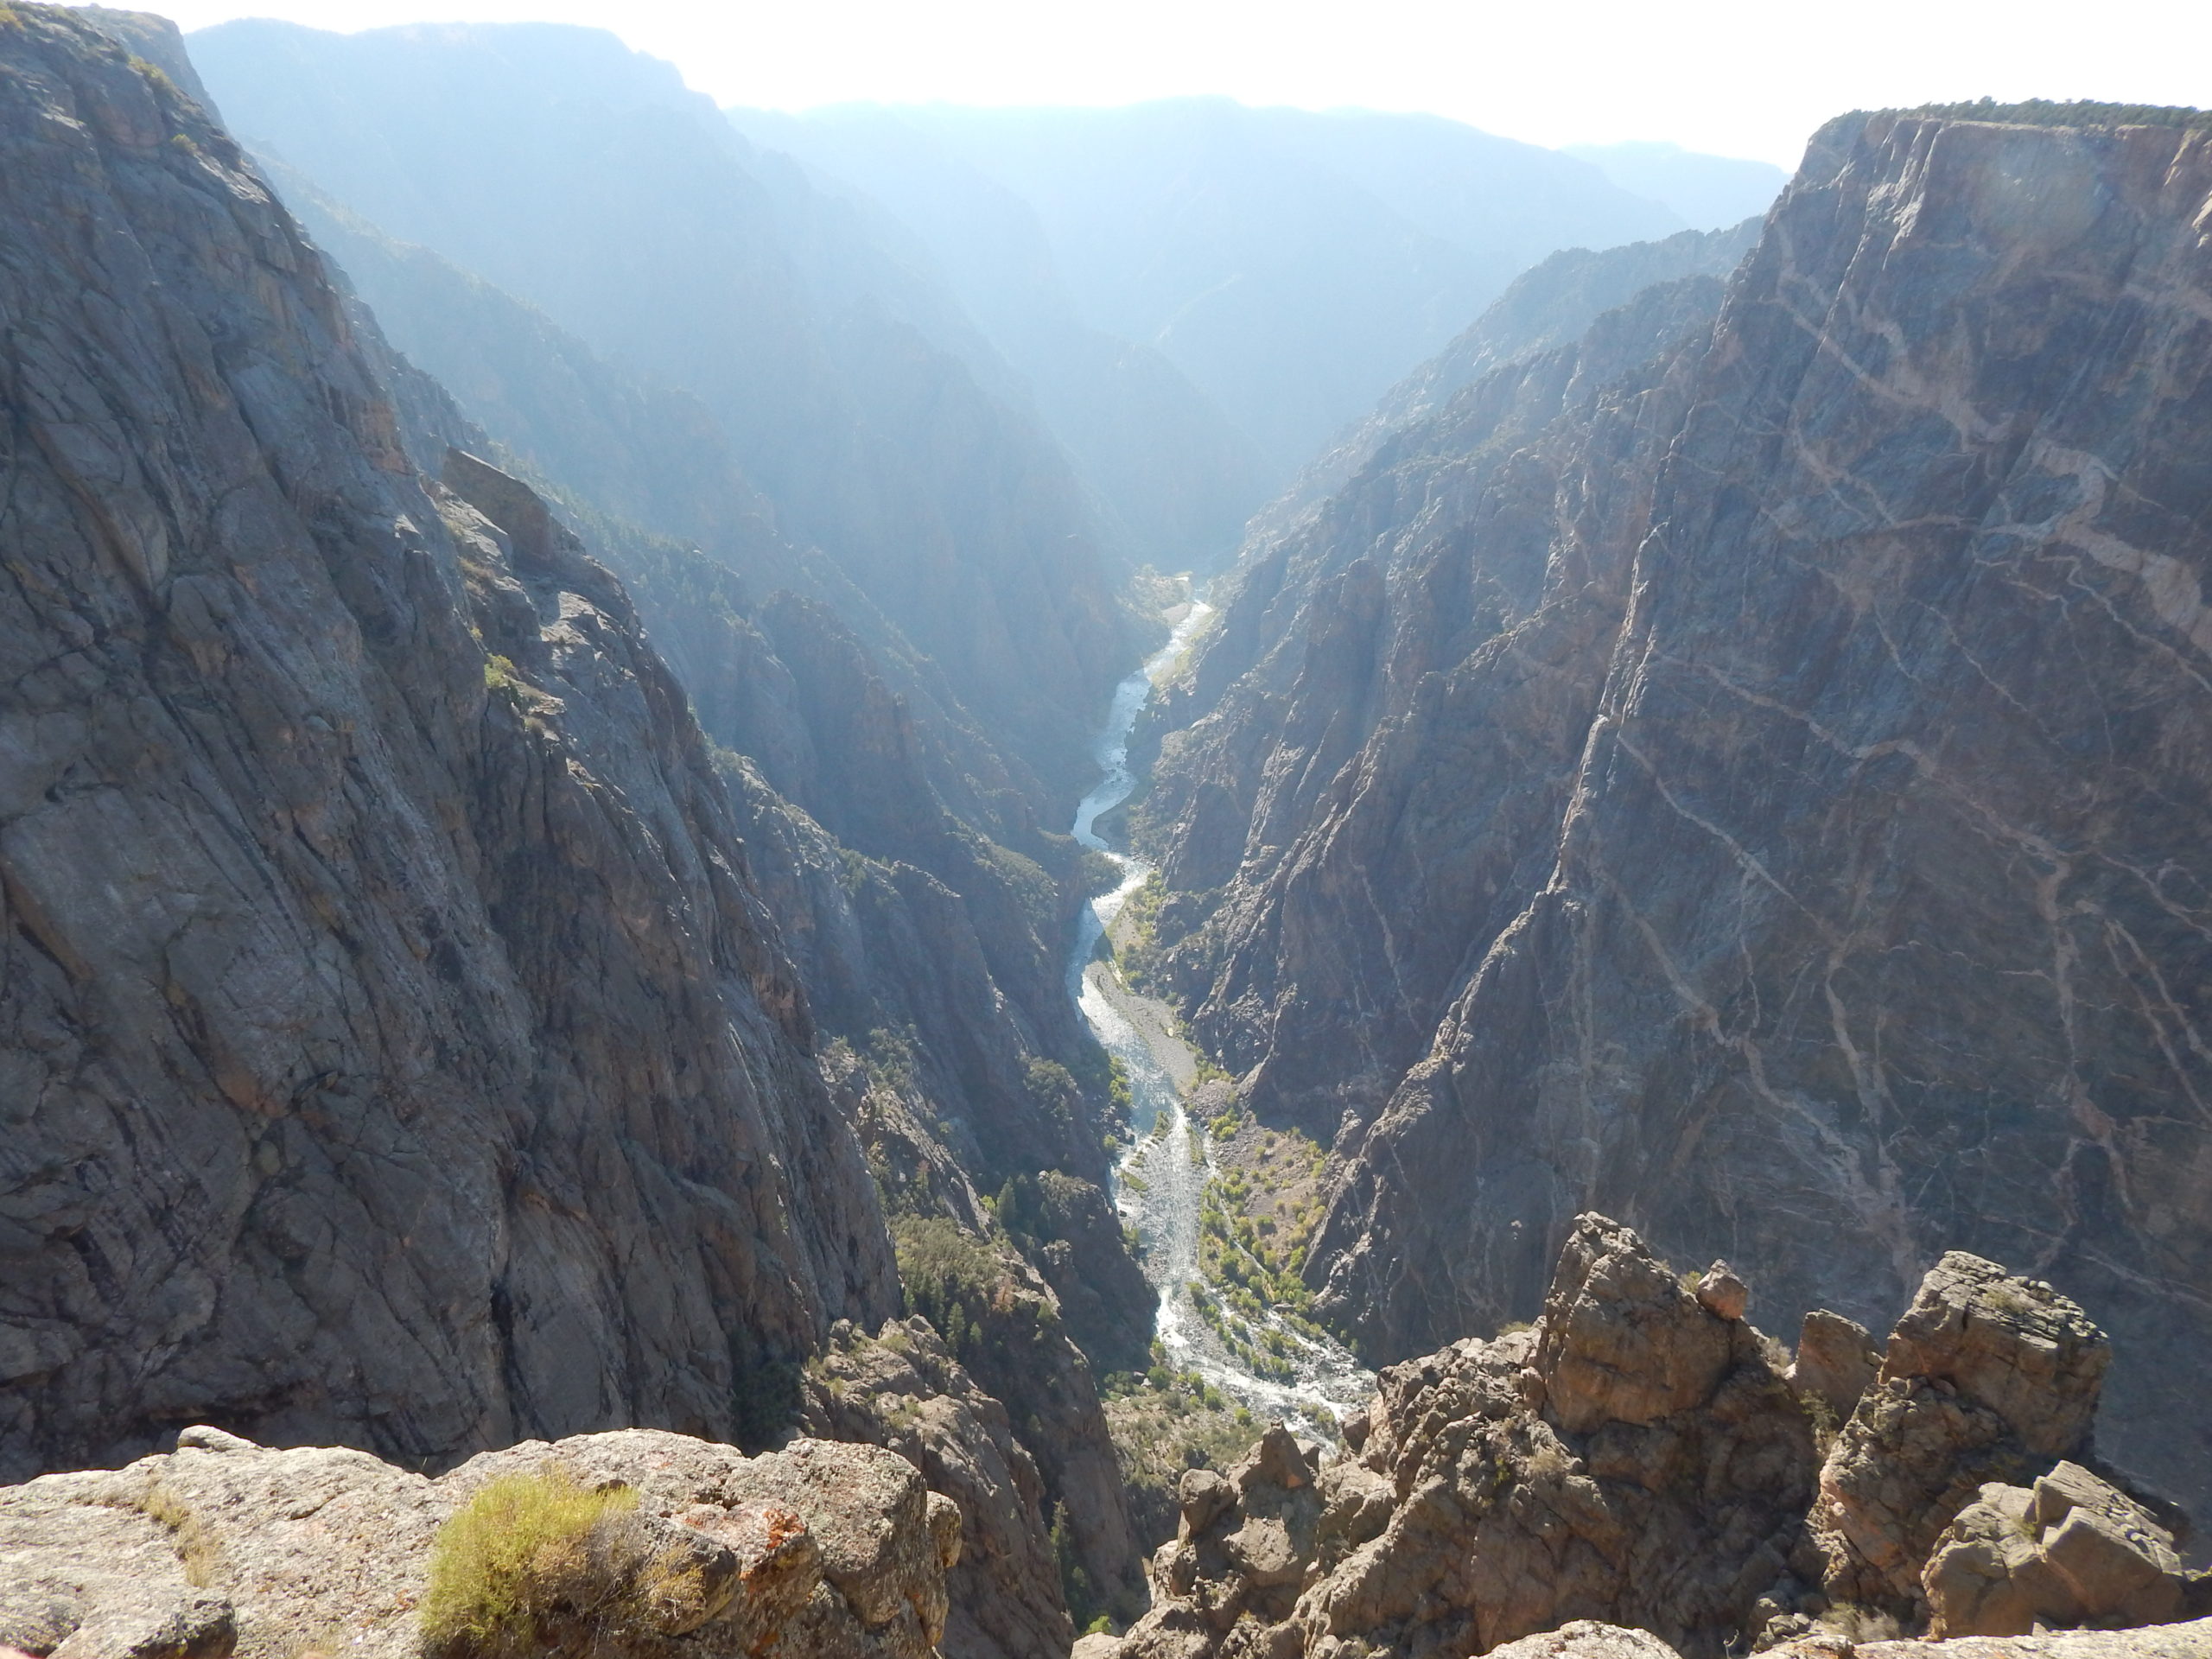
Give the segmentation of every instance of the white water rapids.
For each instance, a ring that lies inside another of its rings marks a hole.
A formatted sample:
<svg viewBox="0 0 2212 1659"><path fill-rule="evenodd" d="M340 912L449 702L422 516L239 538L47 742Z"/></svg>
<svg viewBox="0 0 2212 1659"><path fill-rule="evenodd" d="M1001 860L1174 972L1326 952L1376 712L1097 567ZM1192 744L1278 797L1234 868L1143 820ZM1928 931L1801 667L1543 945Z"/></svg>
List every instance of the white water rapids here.
<svg viewBox="0 0 2212 1659"><path fill-rule="evenodd" d="M1090 959L1102 932L1152 873L1152 866L1109 846L1095 832L1096 819L1128 798L1137 782L1128 764L1128 737L1157 678L1173 664L1212 611L1195 599L1161 651L1120 684L1093 752L1103 777L1079 805L1071 832L1081 844L1113 858L1123 872L1119 886L1092 901L1081 915L1068 971L1069 990L1096 1039L1125 1066L1132 1095L1132 1146L1117 1164L1115 1198L1121 1217L1140 1236L1145 1274L1160 1295L1155 1332L1174 1370L1193 1372L1262 1418L1281 1418L1296 1432L1335 1439L1338 1417L1366 1403L1375 1380L1343 1346L1269 1313L1256 1324L1258 1332L1278 1331L1287 1344L1294 1375L1288 1382L1260 1376L1241 1363L1201 1317L1189 1288L1198 1276L1199 1203L1207 1181L1218 1172L1211 1147L1186 1115L1184 1096L1196 1080L1196 1056L1176 1033L1166 1007L1127 988L1111 965Z"/></svg>

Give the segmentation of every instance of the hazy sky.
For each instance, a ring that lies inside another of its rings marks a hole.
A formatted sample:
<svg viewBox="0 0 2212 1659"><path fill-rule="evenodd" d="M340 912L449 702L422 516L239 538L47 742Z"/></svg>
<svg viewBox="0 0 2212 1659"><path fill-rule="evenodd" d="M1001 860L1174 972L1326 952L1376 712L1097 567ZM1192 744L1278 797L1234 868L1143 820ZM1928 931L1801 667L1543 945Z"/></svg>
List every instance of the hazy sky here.
<svg viewBox="0 0 2212 1659"><path fill-rule="evenodd" d="M721 101L792 109L849 100L1110 104L1185 92L1222 92L1250 103L1435 111L1492 131L1545 144L1654 137L1793 166L1807 134L1827 116L1847 109L1993 95L2201 105L2212 101L2212 0L1866 0L1819 5L1786 0L781 0L711 5L673 0L143 0L191 29L238 16L274 16L338 30L427 19L540 20L598 24L681 67L690 85Z"/></svg>

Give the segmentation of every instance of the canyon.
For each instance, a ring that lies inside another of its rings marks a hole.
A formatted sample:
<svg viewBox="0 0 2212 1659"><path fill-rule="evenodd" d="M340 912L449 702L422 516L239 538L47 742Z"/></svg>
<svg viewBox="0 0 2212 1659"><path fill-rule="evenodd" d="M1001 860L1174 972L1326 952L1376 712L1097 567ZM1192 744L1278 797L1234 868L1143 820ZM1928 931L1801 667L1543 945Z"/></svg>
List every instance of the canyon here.
<svg viewBox="0 0 2212 1659"><path fill-rule="evenodd" d="M2023 1264L2101 1311L2129 1355L2107 1394L2110 1445L2201 1503L2212 1473L2195 1378L2203 1362L2204 842L2206 479L2194 437L2207 409L2202 210L2212 185L2201 117L2146 124L2065 109L1854 116L1825 129L1732 277L1688 274L1638 293L1562 344L1539 340L1376 440L1348 484L1248 552L1186 690L1150 735L1160 758L1138 841L1161 866L1164 976L1257 1110L1332 1143L1329 1208L1305 1270L1323 1308L1382 1361L1533 1314L1572 1216L1599 1207L1683 1255L1725 1252L1783 1306L1878 1319L1943 1247Z"/></svg>
<svg viewBox="0 0 2212 1659"><path fill-rule="evenodd" d="M1193 1659L1434 1654L1891 1656L1921 1630L1949 1652L2186 1653L2212 1639L2186 1511L2212 1495L2202 1413L2206 722L2212 123L2194 112L1990 104L1838 119L1764 219L1697 230L1580 162L1413 118L1306 118L1196 100L1121 112L723 112L604 34L532 24L321 32L25 3L0 7L0 1646L48 1659L505 1651L418 1618L471 1515L532 1482L600 1506L549 1578L535 1651ZM1297 250L1372 231L1341 268ZM1154 194L1163 152L1199 188Z"/></svg>

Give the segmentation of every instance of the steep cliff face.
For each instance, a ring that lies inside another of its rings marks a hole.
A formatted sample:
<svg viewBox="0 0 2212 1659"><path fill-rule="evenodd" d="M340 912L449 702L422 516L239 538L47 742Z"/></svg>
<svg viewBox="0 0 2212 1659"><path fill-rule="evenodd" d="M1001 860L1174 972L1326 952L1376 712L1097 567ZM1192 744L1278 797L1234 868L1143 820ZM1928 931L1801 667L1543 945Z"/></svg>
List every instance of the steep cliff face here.
<svg viewBox="0 0 2212 1659"><path fill-rule="evenodd" d="M920 262L886 247L862 215L809 186L788 161L756 152L666 64L631 53L603 32L539 25L408 28L346 35L249 21L195 34L190 45L201 74L242 138L268 144L330 195L392 236L425 246L536 307L606 359L697 400L791 541L818 545L919 650L938 662L965 707L1043 780L1054 815L1084 787L1084 741L1136 644L1114 591L1117 564L1065 457L1022 399L1019 384Z"/></svg>
<svg viewBox="0 0 2212 1659"><path fill-rule="evenodd" d="M837 1316L878 1319L897 1306L890 1244L855 1135L810 1058L814 1027L744 863L726 792L678 692L614 580L485 480L458 480L480 505L417 475L318 257L200 108L68 10L24 5L0 22L0 211L14 228L0 257L4 315L0 741L0 1059L9 1122L0 1348L9 1385L0 1440L10 1469L116 1458L207 1415L277 1439L340 1438L412 1459L444 1459L518 1437L646 1421L731 1439L758 1429L779 1368L811 1350Z"/></svg>
<svg viewBox="0 0 2212 1659"><path fill-rule="evenodd" d="M1603 319L1576 345L1520 356L1387 442L1355 483L1249 566L1198 673L1201 683L1240 655L1254 662L1203 720L1168 741L1139 817L1172 892L1160 925L1178 944L1168 968L1204 1038L1249 1077L1246 1095L1263 1112L1287 1111L1326 1142L1348 1106L1371 1112L1421 1053L1462 974L1469 936L1495 934L1540 884L1554 854L1559 816L1625 605L1634 550L1646 531L1659 434L1678 423L1720 283L1704 276L1654 288Z"/></svg>
<svg viewBox="0 0 2212 1659"><path fill-rule="evenodd" d="M623 575L653 643L676 673L714 750L755 884L810 1005L841 1107L861 1125L868 1161L892 1198L894 1225L929 1217L961 1231L963 1253L988 1264L986 1300L1003 1283L1027 1317L1013 1340L969 1351L978 1379L1005 1403L1087 1583L1117 1605L1135 1587L1134 1541L1091 1373L1144 1364L1153 1305L1105 1197L1110 1087L1104 1058L1079 1026L1065 993L1062 949L1082 873L1074 842L1039 826L1036 779L976 728L938 671L823 554L785 543L701 406L613 366L527 304L352 219L278 164L278 176L371 295L458 381L466 412L410 364L386 352L378 367L398 397L404 437L424 457L492 447L493 428ZM967 1573L955 1592L963 1651L1061 1601L1055 1563L1038 1583ZM1001 1224L974 1189L1002 1190L1052 1196L1018 1232ZM957 1443L942 1468L962 1466L988 1449ZM933 1183L894 1179L910 1161L933 1170Z"/></svg>
<svg viewBox="0 0 2212 1659"><path fill-rule="evenodd" d="M1763 220L1753 218L1725 230L1683 232L1662 240L1630 243L1600 250L1576 247L1554 253L1522 272L1472 324L1388 391L1364 418L1354 423L1304 467L1292 486L1252 519L1247 543L1262 543L1289 533L1307 512L1347 485L1395 437L1437 415L1458 392L1495 371L1547 350L1573 346L1600 315L1630 302L1647 288L1700 276L1725 280L1755 242Z"/></svg>
<svg viewBox="0 0 2212 1659"><path fill-rule="evenodd" d="M1853 116L1824 130L1729 293L1707 345L1678 358L1647 427L1543 477L1532 511L1469 524L1458 593L1417 582L1395 552L1441 516L1432 496L1381 496L1380 461L1324 511L1344 524L1298 673L1249 674L1215 719L1169 742L1219 753L1154 805L1190 917L1214 918L1183 948L1184 990L1256 1091L1343 1122L1332 1202L1309 1269L1327 1306L1386 1356L1532 1312L1567 1218L1599 1202L1686 1255L1726 1249L1787 1309L1822 1303L1865 1317L1951 1245L2016 1261L2104 1313L2126 1357L2108 1387L2108 1443L2200 1494L2212 1486L2212 1451L2193 1393L2211 1338L2200 1298L2212 1236L2204 1192L2208 927L2208 624L2212 275L2201 232L2212 175L2203 122L2110 126L2093 109L2042 125L1940 115ZM1325 1086L1301 1102L1276 1060L1341 1001L1382 1033L1347 1065L1309 1051L1298 1066ZM1294 538L1249 568L1247 638L1257 638L1303 544ZM1589 633L1580 656L1529 658L1530 631L1575 613ZM1336 735L1381 684L1407 688L1363 746ZM1530 686L1526 704L1451 702L1487 672ZM1537 568L1548 594L1589 594L1580 613L1515 606ZM1593 539L1586 514L1610 501L1620 534ZM1306 946L1327 919L1338 957ZM1502 471L1540 465L1531 442Z"/></svg>

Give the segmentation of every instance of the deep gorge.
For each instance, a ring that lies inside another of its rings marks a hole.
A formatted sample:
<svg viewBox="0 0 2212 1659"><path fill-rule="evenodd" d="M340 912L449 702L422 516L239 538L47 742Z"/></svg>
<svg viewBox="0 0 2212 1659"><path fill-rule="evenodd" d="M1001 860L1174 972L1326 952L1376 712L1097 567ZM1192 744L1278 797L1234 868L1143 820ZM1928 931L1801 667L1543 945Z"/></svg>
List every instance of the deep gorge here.
<svg viewBox="0 0 2212 1659"><path fill-rule="evenodd" d="M45 1659L297 1659L323 1620L375 1653L420 1651L407 1588L435 1529L532 1442L649 1501L622 1548L685 1549L717 1608L647 1646L913 1656L1149 1659L1485 1652L1584 1618L1636 1626L1666 1656L2040 1622L2156 1626L2212 1611L2181 1516L2212 1488L2202 1412L2208 690L2212 139L2195 112L1998 105L1840 118L1764 219L1707 232L1530 146L1469 147L1451 162L1557 216L1471 251L1421 202L1348 283L1390 322L1333 337L1321 299L1280 271L1247 302L1313 359L1238 362L1212 312L1124 343L1082 308L1109 269L1037 277L1063 218L1006 209L991 123L941 119L908 211L988 200L1031 286L998 300L938 220L899 230L844 181L920 131L731 118L608 35L532 24L321 32L29 4L0 8L0 1478L124 1465L0 1491L0 1643ZM1298 168L1372 166L1374 130L1212 108L1147 117L1370 224ZM364 1600L258 1599L312 1548L302 1482L339 1506ZM1103 164L1123 126L1070 118L1012 140ZM1165 213L1152 273L1225 255ZM2120 1540L2101 1577L2074 1574L2080 1511ZM79 1581L54 1529L84 1522L111 1568ZM555 1645L644 1641L581 1613Z"/></svg>

